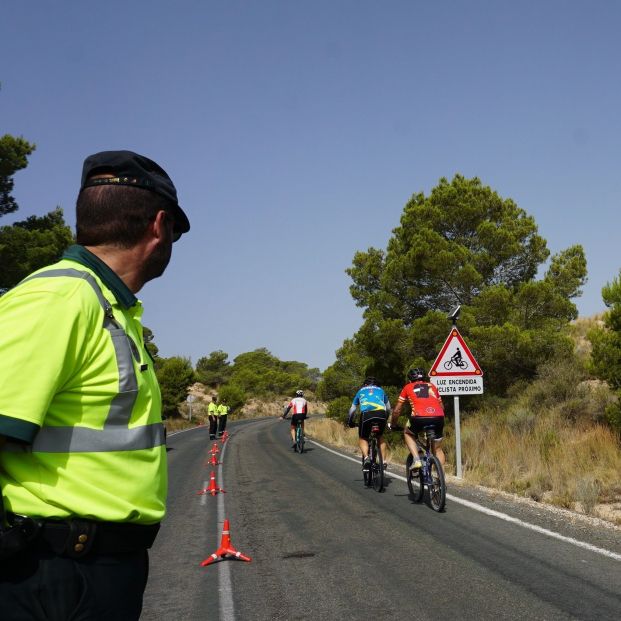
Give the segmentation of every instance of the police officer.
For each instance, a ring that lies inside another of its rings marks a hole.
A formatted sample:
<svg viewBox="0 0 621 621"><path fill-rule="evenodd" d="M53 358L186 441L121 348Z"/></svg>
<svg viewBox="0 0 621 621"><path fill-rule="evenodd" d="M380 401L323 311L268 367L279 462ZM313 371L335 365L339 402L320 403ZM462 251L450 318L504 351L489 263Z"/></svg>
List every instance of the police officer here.
<svg viewBox="0 0 621 621"><path fill-rule="evenodd" d="M217 405L218 427L218 437L221 438L225 430L229 408L227 405L221 402Z"/></svg>
<svg viewBox="0 0 621 621"><path fill-rule="evenodd" d="M38 270L0 299L0 486L5 512L0 530L0 617L5 621L16 619L139 619L148 571L147 549L152 545L165 511L167 487L166 453L161 415L161 399L152 361L144 346L141 321L142 305L135 295L145 283L163 274L171 256L173 243L191 227L178 203L175 186L165 171L152 160L129 151L105 151L85 159L76 210L77 245L71 246L57 264Z"/></svg>
<svg viewBox="0 0 621 621"><path fill-rule="evenodd" d="M218 423L217 421L218 413L218 406L214 397L208 407L209 430L210 440L216 440L216 435Z"/></svg>

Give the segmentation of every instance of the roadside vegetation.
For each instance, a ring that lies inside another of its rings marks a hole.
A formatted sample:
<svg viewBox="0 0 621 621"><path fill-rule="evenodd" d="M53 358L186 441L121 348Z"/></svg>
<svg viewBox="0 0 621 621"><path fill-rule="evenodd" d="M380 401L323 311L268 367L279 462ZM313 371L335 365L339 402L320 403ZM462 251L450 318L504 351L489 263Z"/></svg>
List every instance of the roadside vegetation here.
<svg viewBox="0 0 621 621"><path fill-rule="evenodd" d="M309 368L305 363L296 361L282 361L265 348L260 348L253 351L240 354L232 362L228 362L228 354L220 350L212 352L208 356L200 358L196 363L195 379L217 394L218 398L229 406L234 415L252 401L259 400L264 403L279 401L285 396L292 397L296 390L314 391L321 376L318 368Z"/></svg>
<svg viewBox="0 0 621 621"><path fill-rule="evenodd" d="M187 359L166 359L159 363L156 349L150 353L155 356L163 398L170 397L164 406L168 416L168 429L206 423L208 418L208 405L213 401L229 405L229 420L282 415L283 409L293 396L296 390L304 390L312 413L324 413L327 406L317 398L314 392L320 377L319 370L297 361L282 361L264 348L240 354L230 363L227 353L217 350L199 359L194 370ZM190 394L191 403L186 400Z"/></svg>

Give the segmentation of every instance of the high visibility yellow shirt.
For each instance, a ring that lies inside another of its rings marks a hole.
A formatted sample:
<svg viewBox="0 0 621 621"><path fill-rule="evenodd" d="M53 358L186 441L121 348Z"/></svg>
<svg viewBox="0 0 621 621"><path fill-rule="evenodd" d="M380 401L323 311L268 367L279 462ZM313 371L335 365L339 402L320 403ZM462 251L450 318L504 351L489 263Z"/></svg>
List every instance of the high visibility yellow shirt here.
<svg viewBox="0 0 621 621"><path fill-rule="evenodd" d="M227 406L223 404L219 404L217 407L217 416L219 416L224 415L228 413L228 408Z"/></svg>
<svg viewBox="0 0 621 621"><path fill-rule="evenodd" d="M81 246L72 246L59 263L34 273L0 299L0 433L9 439L0 450L0 483L7 511L34 517L79 518L153 525L164 516L167 487L166 453L161 415L161 397L151 358L144 347L141 321L142 305L111 268Z"/></svg>
<svg viewBox="0 0 621 621"><path fill-rule="evenodd" d="M208 415L217 415L217 410L218 406L213 402L211 402L208 407Z"/></svg>

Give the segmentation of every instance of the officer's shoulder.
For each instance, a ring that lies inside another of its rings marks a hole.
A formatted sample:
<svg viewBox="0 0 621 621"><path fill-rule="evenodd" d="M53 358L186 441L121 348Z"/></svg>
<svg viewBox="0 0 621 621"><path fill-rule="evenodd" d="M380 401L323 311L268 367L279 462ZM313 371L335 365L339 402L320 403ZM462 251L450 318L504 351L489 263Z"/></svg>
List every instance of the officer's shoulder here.
<svg viewBox="0 0 621 621"><path fill-rule="evenodd" d="M65 260L54 265L46 267L33 273L5 295L17 300L23 299L29 303L33 302L35 298L39 298L51 307L61 304L67 313L72 307L87 312L91 309L95 311L101 311L101 304L92 286L86 278L66 276L58 273L75 266L65 265ZM48 276L45 272L51 272ZM85 270L79 270L90 273Z"/></svg>

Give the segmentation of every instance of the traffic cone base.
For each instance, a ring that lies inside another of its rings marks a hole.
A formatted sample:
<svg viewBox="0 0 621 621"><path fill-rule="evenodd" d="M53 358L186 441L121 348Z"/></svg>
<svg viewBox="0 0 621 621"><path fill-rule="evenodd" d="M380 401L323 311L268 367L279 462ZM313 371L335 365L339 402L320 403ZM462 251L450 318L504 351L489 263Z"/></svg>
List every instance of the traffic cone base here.
<svg viewBox="0 0 621 621"><path fill-rule="evenodd" d="M230 531L229 520L225 518L223 529L220 546L216 552L212 554L200 563L200 566L206 566L218 560L223 560L227 557L232 557L243 561L250 562L251 558L236 550L233 546L230 540Z"/></svg>

